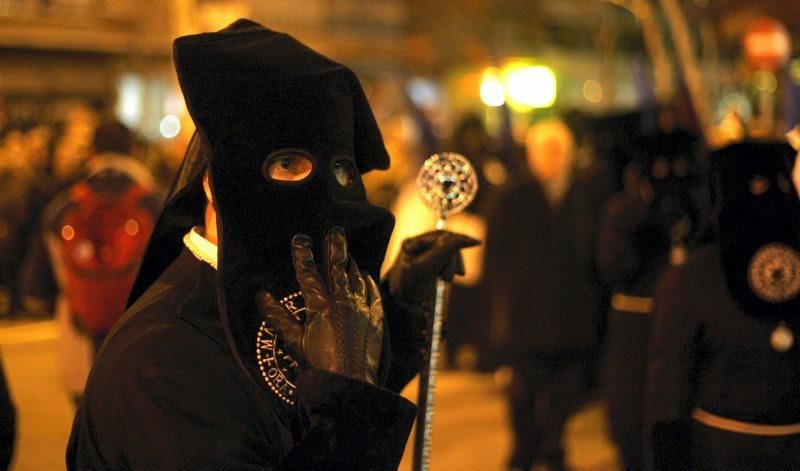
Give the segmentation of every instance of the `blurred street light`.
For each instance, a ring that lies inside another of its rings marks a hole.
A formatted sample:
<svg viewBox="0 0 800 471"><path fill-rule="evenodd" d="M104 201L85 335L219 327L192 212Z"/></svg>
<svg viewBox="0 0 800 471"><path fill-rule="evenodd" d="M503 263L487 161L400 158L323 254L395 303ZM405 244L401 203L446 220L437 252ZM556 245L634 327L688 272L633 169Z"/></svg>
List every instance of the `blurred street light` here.
<svg viewBox="0 0 800 471"><path fill-rule="evenodd" d="M506 96L505 88L500 78L501 72L498 68L490 67L484 70L481 82L480 91L480 97L484 104L491 107L498 107L503 105L506 99L505 94Z"/></svg>
<svg viewBox="0 0 800 471"><path fill-rule="evenodd" d="M160 122L159 126L160 134L165 138L172 138L178 135L182 126L178 117L174 115L166 115Z"/></svg>
<svg viewBox="0 0 800 471"><path fill-rule="evenodd" d="M517 112L524 113L536 108L546 108L553 105L556 98L557 82L555 74L551 68L541 65L533 65L529 62L516 60L508 63L501 69L494 67L488 67L483 71L480 87L480 97L484 104L490 107L499 107L507 102L511 109Z"/></svg>
<svg viewBox="0 0 800 471"><path fill-rule="evenodd" d="M771 72L778 70L786 64L791 54L791 40L788 32L782 23L772 18L764 17L755 20L749 25L743 39L745 58L748 64L755 69Z"/></svg>
<svg viewBox="0 0 800 471"><path fill-rule="evenodd" d="M130 128L137 128L142 118L143 110L144 82L138 74L130 73L122 76L117 82L118 100L115 111L118 119L124 124Z"/></svg>
<svg viewBox="0 0 800 471"><path fill-rule="evenodd" d="M753 81L757 89L761 91L774 92L777 88L777 80L776 75L772 73L764 70L758 70L754 75Z"/></svg>
<svg viewBox="0 0 800 471"><path fill-rule="evenodd" d="M510 107L516 111L523 112L529 111L534 108L546 108L551 106L555 103L557 83L555 73L551 68L541 65L529 65L522 62L512 62L503 69Z"/></svg>

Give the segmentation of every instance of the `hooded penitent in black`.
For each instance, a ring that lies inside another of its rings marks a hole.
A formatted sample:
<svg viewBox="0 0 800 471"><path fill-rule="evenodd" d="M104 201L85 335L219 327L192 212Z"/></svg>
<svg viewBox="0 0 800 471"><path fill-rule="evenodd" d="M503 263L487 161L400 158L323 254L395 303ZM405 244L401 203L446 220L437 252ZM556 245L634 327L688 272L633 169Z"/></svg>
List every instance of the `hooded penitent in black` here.
<svg viewBox="0 0 800 471"><path fill-rule="evenodd" d="M719 237L717 244L697 250L683 266L669 268L656 291L649 355L649 367L645 399L646 437L652 440L654 469L796 469L800 464L800 404L797 386L800 382L800 320L796 301L800 288L800 214L797 194L790 177L795 153L787 143L748 141L723 148L710 155L714 208L718 216L713 222Z"/></svg>
<svg viewBox="0 0 800 471"><path fill-rule="evenodd" d="M335 225L345 228L350 252L361 269L377 280L393 224L391 213L368 203L359 172L388 168L389 160L380 133L356 75L349 69L313 51L286 34L274 32L248 20L239 20L224 30L178 38L174 45L176 70L190 114L198 127L200 155L187 160L208 158L220 235L220 307L236 349L244 358L253 356L252 334L259 324L253 303L255 293L263 287L279 298L297 290L289 247L292 236L305 232L320 248L325 234ZM190 217L185 208L201 194L201 175L195 175L184 188L177 189L158 226L131 298L135 300L177 254ZM269 165L287 154L307 156L313 164L312 172L302 181L283 182L270 179L267 170ZM190 208L198 219L203 208ZM176 227L174 221L186 219L184 225Z"/></svg>
<svg viewBox="0 0 800 471"><path fill-rule="evenodd" d="M353 71L314 52L286 34L274 32L242 19L221 31L177 38L174 47L176 69L187 107L198 129L155 230L125 316L115 327L101 351L87 385L85 399L76 416L67 456L69 468L137 469L217 468L236 469L392 469L398 464L414 415L413 405L388 390L316 369L301 371L296 379L295 405L290 406L270 390L259 373L255 338L262 320L255 307L255 293L264 288L278 299L297 290L289 243L295 234L306 233L318 248L333 225L345 228L351 257L376 280L393 222L389 213L368 203L359 173L388 167L388 156L366 98ZM219 233L218 271L197 259L183 247L182 237L195 225L202 225L205 203L201 178L208 168ZM269 168L287 155L302 156L313 164L310 174L298 182L271 179ZM379 378L391 380L388 332L385 338ZM385 317L391 325L391 299L385 300Z"/></svg>
<svg viewBox="0 0 800 471"><path fill-rule="evenodd" d="M777 142L748 142L727 147L713 154L710 159L713 169L716 202L719 208L718 218L721 255L728 289L741 307L752 316L776 319L795 318L800 312L800 211L800 200L791 183L791 173L796 153L789 144Z"/></svg>
<svg viewBox="0 0 800 471"><path fill-rule="evenodd" d="M656 282L669 265L680 263L681 248L692 233L698 233L700 200L696 195L707 193L696 149L697 137L681 130L673 132L642 136L638 140L638 151L624 170L623 189L611 197L604 205L599 224L595 262L598 272L611 289L611 308L608 314L605 336L604 366L602 370L602 389L607 404L611 436L620 451L620 457L625 469L643 469L642 402L646 374L648 341L651 327L652 297Z"/></svg>

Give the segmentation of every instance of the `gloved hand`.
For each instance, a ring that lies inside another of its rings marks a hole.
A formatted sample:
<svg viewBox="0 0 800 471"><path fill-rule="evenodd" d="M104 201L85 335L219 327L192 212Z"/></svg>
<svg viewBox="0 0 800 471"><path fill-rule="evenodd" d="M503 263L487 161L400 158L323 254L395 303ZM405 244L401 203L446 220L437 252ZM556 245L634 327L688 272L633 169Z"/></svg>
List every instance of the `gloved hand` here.
<svg viewBox="0 0 800 471"><path fill-rule="evenodd" d="M307 368L316 368L376 385L378 364L380 358L383 338L383 311L379 289L369 275L360 272L354 260L348 255L344 230L335 226L326 237L322 263L319 269L313 258L311 239L303 234L296 235L292 241L292 249L297 278L305 298L306 314L304 321L300 321L287 314L279 303L266 291L260 292L257 298L258 308L273 328L277 330L287 349L301 365Z"/></svg>
<svg viewBox="0 0 800 471"><path fill-rule="evenodd" d="M392 296L398 297L407 304L420 305L431 298L435 285L435 281L438 276L443 275L451 280L453 273L463 274L463 263L460 258L459 250L477 245L481 242L465 235L444 231L433 231L408 239L403 242L400 253L388 273L387 278L389 290Z"/></svg>

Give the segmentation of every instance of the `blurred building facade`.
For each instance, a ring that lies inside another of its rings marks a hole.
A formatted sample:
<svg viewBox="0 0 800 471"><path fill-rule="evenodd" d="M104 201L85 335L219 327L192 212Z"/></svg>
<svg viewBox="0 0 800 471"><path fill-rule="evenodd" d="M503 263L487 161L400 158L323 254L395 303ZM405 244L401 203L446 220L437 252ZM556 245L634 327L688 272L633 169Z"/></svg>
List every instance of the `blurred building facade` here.
<svg viewBox="0 0 800 471"><path fill-rule="evenodd" d="M154 0L133 1L129 0L100 1L96 0L4 0L0 2L0 80L0 91L5 102L7 119L13 124L31 124L52 119L50 104L68 98L77 98L96 104L112 101L115 96L119 78L133 69L144 75L160 74L169 63L170 53L168 38L172 29L169 24L170 15L160 13L167 3Z"/></svg>
<svg viewBox="0 0 800 471"><path fill-rule="evenodd" d="M115 108L119 118L151 138L159 138L159 122L166 114L182 114L184 109L175 87L171 64L171 41L178 35L221 28L238 17L250 17L275 29L289 32L323 52L362 71L377 74L393 74L403 70L405 10L402 2L350 0L334 2L318 0L275 0L253 1L201 0L0 0L0 94L3 100L6 118L12 126L53 119L52 103L67 99L80 99L100 108Z"/></svg>
<svg viewBox="0 0 800 471"><path fill-rule="evenodd" d="M436 98L448 109L443 119L454 122L460 114L482 108L480 93L482 74L488 67L502 68L518 60L549 66L557 80L556 110L583 109L596 114L631 108L678 93L684 87L707 103L709 120L720 121L726 108L748 98L747 83L769 88L769 77L751 77L741 66L741 39L749 22L760 16L772 16L784 21L795 45L799 43L800 7L796 2L709 0L638 0L531 2L516 0L425 1L421 0L134 0L0 0L0 92L8 121L16 122L35 121L50 111L40 109L64 97L78 97L98 107L117 108L117 116L152 140L161 138L160 121L165 115L186 115L171 70L171 40L178 35L221 28L239 17L249 17L274 29L288 32L321 52L353 67L369 84L373 79L388 80L403 92L410 78L429 80ZM688 37L693 60L704 73L700 85L682 76L677 64L691 65L681 50L679 37ZM673 29L667 5L676 5L687 25L683 33ZM416 92L411 97L418 106L429 107L431 92ZM789 63L788 75L800 82L800 59ZM530 110L522 113L530 121Z"/></svg>

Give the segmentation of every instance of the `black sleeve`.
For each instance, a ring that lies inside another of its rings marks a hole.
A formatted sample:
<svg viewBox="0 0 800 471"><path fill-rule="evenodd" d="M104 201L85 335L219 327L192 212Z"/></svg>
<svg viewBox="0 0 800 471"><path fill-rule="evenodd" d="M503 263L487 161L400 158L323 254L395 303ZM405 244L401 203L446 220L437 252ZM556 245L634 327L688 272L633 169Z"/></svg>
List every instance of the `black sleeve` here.
<svg viewBox="0 0 800 471"><path fill-rule="evenodd" d="M84 400L76 415L67 455L68 469L145 469L149 470L198 469L278 469L282 470L367 469L372 470L397 469L415 416L415 406L397 394L369 384L319 370L307 370L297 378L296 404L290 414L291 430L271 403L261 395L230 360L198 337L185 336L163 346L151 341L144 355L151 358L141 365L125 356L115 356L113 364L105 363L103 372L92 373Z"/></svg>
<svg viewBox="0 0 800 471"><path fill-rule="evenodd" d="M656 290L653 323L650 345L648 371L644 403L645 409L646 433L645 437L649 442L654 466L658 470L688 469L690 454L688 434L695 382L695 369L698 355L701 324L692 306L692 296L696 296L687 280L690 268L686 266L679 268L672 267L665 273Z"/></svg>
<svg viewBox="0 0 800 471"><path fill-rule="evenodd" d="M395 392L400 392L413 378L420 370L423 362L424 334L426 316L423 307L410 305L389 294L385 281L381 286L385 319L384 352L379 373L380 383L386 388Z"/></svg>
<svg viewBox="0 0 800 471"><path fill-rule="evenodd" d="M295 445L281 465L281 469L294 470L362 469L367 470L397 470L416 414L416 408L410 401L388 390L342 376L314 369L301 373L297 381L297 393L295 411L292 424Z"/></svg>
<svg viewBox="0 0 800 471"><path fill-rule="evenodd" d="M158 345L153 341L144 349L113 357L113 365L108 362L92 372L83 401L76 414L67 452L67 464L69 470L120 469L163 470L190 469L235 469L239 470L278 469L282 451L282 443L271 430L279 430L281 426L278 417L266 415L254 402L258 396L248 393L248 383L239 370L221 354L209 355L209 341L195 337L198 341L190 342L191 338L176 338L173 345ZM133 356L149 357L143 362L137 362ZM170 339L162 338L164 344Z"/></svg>

